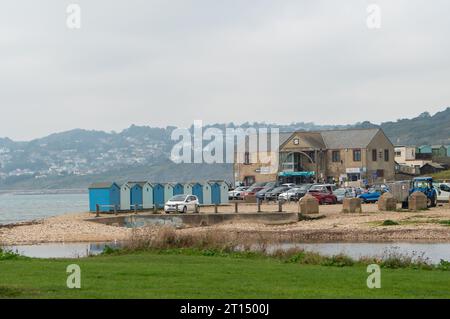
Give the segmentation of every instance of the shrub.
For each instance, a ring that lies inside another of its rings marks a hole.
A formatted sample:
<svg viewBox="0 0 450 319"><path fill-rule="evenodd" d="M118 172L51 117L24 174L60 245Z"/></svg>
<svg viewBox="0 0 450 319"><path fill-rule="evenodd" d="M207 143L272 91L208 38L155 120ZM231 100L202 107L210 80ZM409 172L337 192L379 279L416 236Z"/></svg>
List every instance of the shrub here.
<svg viewBox="0 0 450 319"><path fill-rule="evenodd" d="M450 270L450 261L448 261L441 259L439 264L437 266L438 269L443 270Z"/></svg>
<svg viewBox="0 0 450 319"><path fill-rule="evenodd" d="M399 223L392 220L384 220L382 224L382 226L388 226L399 225Z"/></svg>
<svg viewBox="0 0 450 319"><path fill-rule="evenodd" d="M450 220L443 220L438 223L446 226L450 226Z"/></svg>
<svg viewBox="0 0 450 319"><path fill-rule="evenodd" d="M5 260L9 260L18 259L22 257L23 258L25 258L21 256L21 255L15 252L14 252L0 248L0 261Z"/></svg>
<svg viewBox="0 0 450 319"><path fill-rule="evenodd" d="M327 266L335 266L339 267L350 266L354 265L355 261L351 258L350 257L343 254L339 254L325 259L322 263L322 265Z"/></svg>

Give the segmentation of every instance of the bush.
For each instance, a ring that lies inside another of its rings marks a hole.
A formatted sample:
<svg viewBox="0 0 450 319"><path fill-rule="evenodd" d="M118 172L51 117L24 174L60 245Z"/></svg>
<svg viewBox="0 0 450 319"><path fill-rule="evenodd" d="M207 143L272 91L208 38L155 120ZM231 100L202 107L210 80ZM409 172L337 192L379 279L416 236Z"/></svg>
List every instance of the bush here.
<svg viewBox="0 0 450 319"><path fill-rule="evenodd" d="M450 270L450 261L448 261L441 259L439 264L437 266L438 269L443 270Z"/></svg>
<svg viewBox="0 0 450 319"><path fill-rule="evenodd" d="M325 259L322 263L322 265L327 266L336 266L338 267L351 266L355 264L355 261L351 258L350 257L343 254L339 254Z"/></svg>
<svg viewBox="0 0 450 319"><path fill-rule="evenodd" d="M18 259L22 257L23 258L20 254L0 248L0 261L5 260L9 260Z"/></svg>
<svg viewBox="0 0 450 319"><path fill-rule="evenodd" d="M114 248L107 245L103 248L102 254L105 255L111 255L119 252L119 249L118 248Z"/></svg>
<svg viewBox="0 0 450 319"><path fill-rule="evenodd" d="M384 220L382 224L382 226L388 226L399 225L399 223L392 220Z"/></svg>

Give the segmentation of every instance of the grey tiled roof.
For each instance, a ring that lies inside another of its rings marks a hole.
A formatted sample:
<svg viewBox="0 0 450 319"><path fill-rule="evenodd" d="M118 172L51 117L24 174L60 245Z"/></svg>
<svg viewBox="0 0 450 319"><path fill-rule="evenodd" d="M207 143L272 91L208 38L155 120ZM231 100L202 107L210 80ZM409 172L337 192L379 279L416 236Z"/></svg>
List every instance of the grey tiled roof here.
<svg viewBox="0 0 450 319"><path fill-rule="evenodd" d="M329 149L354 148L364 148L368 146L368 145L380 130L379 128L375 128L371 129L361 129L339 130L322 131L321 134L325 143L326 147Z"/></svg>

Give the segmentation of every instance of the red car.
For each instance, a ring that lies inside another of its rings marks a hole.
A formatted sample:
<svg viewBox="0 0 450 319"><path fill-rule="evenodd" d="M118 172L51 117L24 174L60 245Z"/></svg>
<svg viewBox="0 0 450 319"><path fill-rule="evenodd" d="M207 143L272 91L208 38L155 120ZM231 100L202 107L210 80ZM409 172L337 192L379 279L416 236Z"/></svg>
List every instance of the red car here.
<svg viewBox="0 0 450 319"><path fill-rule="evenodd" d="M320 190L319 189L315 190L309 190L308 193L309 194L316 198L319 202L319 204L336 204L337 202L337 198L333 193L328 190L324 189Z"/></svg>
<svg viewBox="0 0 450 319"><path fill-rule="evenodd" d="M262 187L257 186L259 187L251 187L245 191L240 194L240 197L243 199L245 199L246 196L255 196L257 192L263 189L265 187L261 186Z"/></svg>

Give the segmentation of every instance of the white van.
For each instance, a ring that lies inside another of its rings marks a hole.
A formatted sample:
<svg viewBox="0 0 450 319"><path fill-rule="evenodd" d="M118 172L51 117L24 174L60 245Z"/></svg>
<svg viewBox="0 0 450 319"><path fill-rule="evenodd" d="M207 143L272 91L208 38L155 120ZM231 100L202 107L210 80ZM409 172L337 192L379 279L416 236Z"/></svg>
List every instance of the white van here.
<svg viewBox="0 0 450 319"><path fill-rule="evenodd" d="M435 186L437 190L438 195L437 198L438 201L443 201L448 202L450 198L450 183L435 183Z"/></svg>

